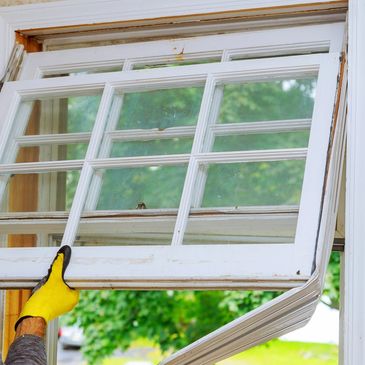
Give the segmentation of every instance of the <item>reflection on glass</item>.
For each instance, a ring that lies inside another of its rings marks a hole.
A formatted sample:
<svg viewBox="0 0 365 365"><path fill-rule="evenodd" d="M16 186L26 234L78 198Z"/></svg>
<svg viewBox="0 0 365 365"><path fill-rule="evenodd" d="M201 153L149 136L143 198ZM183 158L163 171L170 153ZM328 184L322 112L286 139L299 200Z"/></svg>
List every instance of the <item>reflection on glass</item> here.
<svg viewBox="0 0 365 365"><path fill-rule="evenodd" d="M22 102L16 117L16 121L21 127L22 132L20 135L58 134L63 133L90 132L94 124L101 97L100 95L76 96L71 96L67 98L56 98Z"/></svg>
<svg viewBox="0 0 365 365"><path fill-rule="evenodd" d="M190 87L188 88L183 88L160 90L130 93L124 94L121 114L117 125L117 129L148 129L157 128L162 130L171 127L187 125L195 125L197 122L203 91L203 87Z"/></svg>
<svg viewBox="0 0 365 365"><path fill-rule="evenodd" d="M215 164L207 166L207 179L202 203L202 207L224 207L247 206L282 205L294 205L299 204L305 164L305 161L284 161L249 163Z"/></svg>
<svg viewBox="0 0 365 365"><path fill-rule="evenodd" d="M297 132L279 133L257 134L224 136L216 137L213 148L213 152L238 151L273 149L300 148L304 148L308 146L309 135L309 131L301 131Z"/></svg>
<svg viewBox="0 0 365 365"><path fill-rule="evenodd" d="M77 143L79 144L59 145L42 145L38 147L23 147L19 149L16 162L50 161L75 160L84 159L87 150L88 144L86 143ZM33 159L28 157L33 156Z"/></svg>
<svg viewBox="0 0 365 365"><path fill-rule="evenodd" d="M75 71L67 73L61 73L63 74L58 73L54 74L55 73L47 73L42 77L45 78L53 78L57 77L74 76L84 75L89 74L93 74L109 72L115 72L122 71L122 64L121 64L117 66L100 66L96 68L95 67L91 68L86 67L78 70L79 71Z"/></svg>
<svg viewBox="0 0 365 365"><path fill-rule="evenodd" d="M51 235L41 234L35 234L34 231L30 231L25 228L24 231L19 232L17 228L17 233L12 232L5 234L0 234L0 247L24 247L25 242L30 246L44 247L45 246L59 246L59 243L56 244L49 239Z"/></svg>
<svg viewBox="0 0 365 365"><path fill-rule="evenodd" d="M150 166L152 167L134 168L125 168L113 169L102 171L97 171L98 175L102 176L102 182L100 194L97 204L96 210L120 210L143 209L173 208L177 208L179 204L186 172L186 166Z"/></svg>
<svg viewBox="0 0 365 365"><path fill-rule="evenodd" d="M223 98L218 119L218 123L237 123L261 121L280 120L307 118L311 118L313 109L316 84L316 79L312 78L302 79L281 80L265 82L253 82L241 84L228 84L223 86Z"/></svg>
<svg viewBox="0 0 365 365"><path fill-rule="evenodd" d="M35 174L26 174L0 175L0 182L6 183L6 187L3 199L0 205L3 212L36 212L59 211L68 211L71 207L73 199L76 189L80 174L80 171L67 171L65 172L58 172Z"/></svg>
<svg viewBox="0 0 365 365"><path fill-rule="evenodd" d="M171 217L168 222L164 222L164 226L157 227L156 222L152 223L140 222L136 219L133 223L134 230L129 232L122 229L119 233L115 232L115 227L105 227L105 230L102 235L95 233L85 232L85 230L82 226L78 227L80 231L73 246L100 246L147 245L170 245L171 243L176 217ZM55 245L59 245L63 237L59 236L58 237ZM114 231L114 234L109 232ZM159 232L153 232L157 230Z"/></svg>
<svg viewBox="0 0 365 365"><path fill-rule="evenodd" d="M189 65L200 64L206 64L211 63L220 62L221 58L220 57L208 58L192 60L185 60L183 56L182 55L180 60L178 55L172 60L164 62L153 63L143 64L136 64L133 66L133 70L148 69L167 67L185 66Z"/></svg>
<svg viewBox="0 0 365 365"><path fill-rule="evenodd" d="M112 148L111 157L120 157L139 156L158 155L179 154L190 153L193 141L193 138L175 138L171 139L165 139L142 141L132 141L114 142Z"/></svg>

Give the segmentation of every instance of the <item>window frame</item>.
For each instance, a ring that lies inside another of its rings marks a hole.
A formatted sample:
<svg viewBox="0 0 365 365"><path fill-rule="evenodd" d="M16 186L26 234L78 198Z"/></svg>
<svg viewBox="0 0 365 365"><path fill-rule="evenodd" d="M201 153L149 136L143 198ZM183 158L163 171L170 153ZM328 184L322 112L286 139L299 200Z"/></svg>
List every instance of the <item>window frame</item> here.
<svg viewBox="0 0 365 365"><path fill-rule="evenodd" d="M287 54L306 54L322 52L340 52L345 24L341 22L335 22L327 24L307 25L274 29L270 30L271 42L268 42L267 35L268 30L243 31L232 33L191 37L182 37L166 40L153 40L141 42L136 42L110 46L90 47L42 52L28 53L25 57L18 80L36 79L51 75L99 69L109 67L119 67L123 71L132 70L135 65L188 61L194 61L209 58L217 58L223 61L229 61L234 57L242 56L246 58L267 57L278 55L283 56Z"/></svg>
<svg viewBox="0 0 365 365"><path fill-rule="evenodd" d="M255 245L238 246L224 244L225 254L219 246L211 247L208 261L205 253L206 247L181 247L181 237L174 237L176 245L169 247L112 247L74 248L74 263L68 271L67 278L75 287L94 287L145 288L151 286L157 288L206 288L244 287L257 288L288 288L302 284L310 277L316 242L316 235L321 204L322 186L306 172L303 183L302 202L299 212L298 222L307 222L297 224L296 244L262 244L259 251ZM6 137L11 132L12 122L21 98L60 95L67 95L85 90L105 88L94 128L102 128L115 88L133 89L149 80L148 89L153 85L176 85L177 75L183 84L188 84L207 81L202 103L201 115L207 115L215 84L220 82L285 77L289 75L312 75L318 71L318 83L316 95L323 102L315 103L305 171L315 171L319 182L323 180L327 155L327 146L322 140L329 140L333 104L335 96L339 63L339 53L320 54L228 62L205 65L184 66L155 69L12 82L5 84L0 103L9 106L8 110L2 110L1 120L7 121L4 125L0 151L4 152ZM55 248L33 248L29 249L1 249L3 260L0 270L0 278L8 278L5 287L20 285L32 286L44 270L45 257L52 258ZM13 173L25 169L29 171L62 170L66 168L66 162L56 161L0 166L2 173ZM62 243L73 242L78 225L70 222L78 222L82 209L82 191L73 203ZM92 137L83 167L87 172L81 174L90 177L93 166L102 166L93 160L101 137L100 133ZM235 153L216 153L219 161L220 155L224 160L240 161L251 160L250 152ZM280 159L280 153L288 153L293 157L304 158L305 150L287 152L273 151L252 152L258 159L264 154ZM211 158L202 154L193 157L184 157L193 170L201 158ZM15 269L11 257L16 254L24 263L22 273ZM136 261L147 261L150 256L154 258L150 264L145 264L142 273ZM181 202L190 201L191 185L183 194ZM185 218L178 215L182 228L190 207L185 203L184 212ZM116 158L109 161L110 165L124 161L129 164L129 158ZM71 168L80 165L80 161L71 161L67 163ZM78 188L85 186L85 181L81 175ZM247 263L243 269L240 257L245 257ZM176 265L172 262L180 262L179 271L175 273ZM238 274L232 276L233 262ZM207 265L200 264L203 257L207 260ZM201 138L202 132L197 130L196 137ZM92 274L89 265L93 261ZM221 265L222 257L227 264ZM138 158L130 158L135 163ZM272 261L275 256L281 259ZM293 258L288 263L287 257Z"/></svg>
<svg viewBox="0 0 365 365"><path fill-rule="evenodd" d="M151 3L154 21L150 19L151 9L139 9L133 13L133 7L140 5L135 2L126 2L126 7L120 6L120 0L109 0L111 6L105 7L105 0L89 2L87 13L80 1L73 1L8 8L0 11L0 36L5 49L0 58L0 69L4 70L13 46L16 30L25 30L24 34L52 34L52 30L57 31L57 27L68 26L76 26L80 24L102 23L116 21L129 22L137 19L143 24L164 22L164 17L180 15L183 21L192 16L196 19L207 19L211 18L222 20L227 16L240 14L249 18L251 16L280 14L272 21L264 21L265 25L277 26L286 23L279 17L285 14L304 15L304 22L327 22L329 13L322 16L315 11L320 10L347 9L347 1L320 0L315 3L311 0L243 0L215 3L208 0L188 1L183 9L180 4L170 0ZM336 195L333 191L339 182L335 179L326 181L326 190L329 184L331 194L324 190L324 204L328 205L322 214L319 230L318 253L316 257L316 269L307 283L299 288L291 290L286 294L224 327L191 345L164 361L163 365L205 365L224 358L302 326L306 323L313 313L323 285L323 277L331 246L336 216ZM356 352L355 356L360 355L364 348L357 339L349 338L346 351L352 356L354 352L347 350L353 348ZM356 11L354 4L360 1L352 0L352 20L360 17ZM340 168L331 163L332 175L336 178L340 173ZM351 88L353 98L360 96L354 82ZM338 119L343 128L345 116L342 109ZM348 174L352 190L353 180L353 167ZM20 262L15 251L11 258L13 263ZM338 134L337 143L343 141L343 129ZM43 256L45 268L50 258L50 254ZM341 156L332 156L337 164L342 161ZM357 131L356 123L351 123L352 132ZM288 22L296 23L299 19L295 17ZM357 231L363 227L359 219ZM348 318L350 318L353 308L349 308ZM351 276L347 282L351 284L354 280ZM251 23L258 24L247 20L244 24ZM361 199L354 199L361 205ZM344 85L348 81L344 78ZM357 325L362 321L355 321ZM305 311L300 310L305 306ZM178 21L178 17L173 20Z"/></svg>

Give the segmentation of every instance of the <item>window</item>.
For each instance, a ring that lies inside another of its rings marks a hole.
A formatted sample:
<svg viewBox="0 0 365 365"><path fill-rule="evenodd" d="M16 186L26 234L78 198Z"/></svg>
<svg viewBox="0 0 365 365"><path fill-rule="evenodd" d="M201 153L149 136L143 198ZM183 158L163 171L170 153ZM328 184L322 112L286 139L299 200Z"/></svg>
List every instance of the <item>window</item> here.
<svg viewBox="0 0 365 365"><path fill-rule="evenodd" d="M214 333L204 341L193 345L168 359L166 364L207 364L303 324L316 304L321 273L314 271L322 257L323 244L331 235L342 139L341 122L335 128L333 107L336 102L343 23L275 30L277 38L265 31L208 36L172 41L160 41L108 47L109 52L94 52L102 48L59 51L28 55L19 81L6 83L0 97L2 128L0 144L1 209L0 228L2 240L13 234L35 234L38 246L54 246L75 243L74 262L67 275L71 285L82 288L228 288L293 289L268 305ZM30 287L40 278L55 250L51 247L38 247L27 249L1 249L2 263L0 270L3 287ZM12 205L9 192L15 179L21 179L28 188L36 183L37 201L24 213ZM22 272L14 264L14 260L23 262ZM31 154L33 158L29 162L23 158Z"/></svg>

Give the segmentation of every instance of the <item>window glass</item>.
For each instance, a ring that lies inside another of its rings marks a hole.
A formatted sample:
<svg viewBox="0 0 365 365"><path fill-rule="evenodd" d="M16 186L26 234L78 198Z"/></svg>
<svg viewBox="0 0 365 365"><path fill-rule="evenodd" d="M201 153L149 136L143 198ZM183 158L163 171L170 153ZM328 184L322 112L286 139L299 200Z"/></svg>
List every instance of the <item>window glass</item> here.
<svg viewBox="0 0 365 365"><path fill-rule="evenodd" d="M297 132L275 133L241 135L237 134L228 136L216 136L213 148L213 152L238 151L273 149L298 148L302 148L307 147L309 138L309 131L301 131Z"/></svg>
<svg viewBox="0 0 365 365"><path fill-rule="evenodd" d="M111 157L120 157L139 156L160 155L181 154L190 153L193 141L193 138L180 138L176 137L171 139L162 139L142 141L126 141L114 142L112 148L111 153Z"/></svg>
<svg viewBox="0 0 365 365"><path fill-rule="evenodd" d="M178 208L186 172L186 166L150 166L141 168L121 168L115 169L97 170L95 174L101 177L100 195L97 202L96 210L123 210L146 209Z"/></svg>
<svg viewBox="0 0 365 365"><path fill-rule="evenodd" d="M262 82L256 82L237 84L228 84L223 86L223 97L217 123L243 123L259 121L282 120L305 118L311 118L313 109L316 84L316 78L310 78L306 79L292 79Z"/></svg>
<svg viewBox="0 0 365 365"><path fill-rule="evenodd" d="M35 173L29 174L14 174L10 176L7 174L0 174L0 182L6 186L1 205L3 212L34 212L57 211L66 211L70 210L81 171L63 171L61 172ZM20 195L21 199L18 198Z"/></svg>
<svg viewBox="0 0 365 365"><path fill-rule="evenodd" d="M293 205L299 204L304 171L305 161L284 161L249 163L213 164L201 168L206 170L207 178L202 203L202 207L221 207L250 206Z"/></svg>
<svg viewBox="0 0 365 365"><path fill-rule="evenodd" d="M124 94L123 99L121 113L120 117L117 123L117 129L148 129L157 128L161 130L166 128L187 125L194 125L197 123L204 87L189 87L187 88L180 88L140 92L128 93Z"/></svg>

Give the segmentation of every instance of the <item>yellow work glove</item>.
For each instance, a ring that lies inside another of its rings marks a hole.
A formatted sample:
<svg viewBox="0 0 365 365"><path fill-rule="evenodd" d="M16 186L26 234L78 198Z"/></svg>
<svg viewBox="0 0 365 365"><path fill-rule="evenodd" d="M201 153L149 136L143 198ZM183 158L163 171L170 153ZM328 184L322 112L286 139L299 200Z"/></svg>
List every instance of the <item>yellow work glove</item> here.
<svg viewBox="0 0 365 365"><path fill-rule="evenodd" d="M33 293L26 303L15 326L16 329L21 320L27 317L41 317L47 322L54 319L63 314L69 311L78 303L79 297L79 291L71 288L64 282L64 274L70 260L71 254L71 247L66 245L59 249L55 258L48 271L48 273L33 290Z"/></svg>

